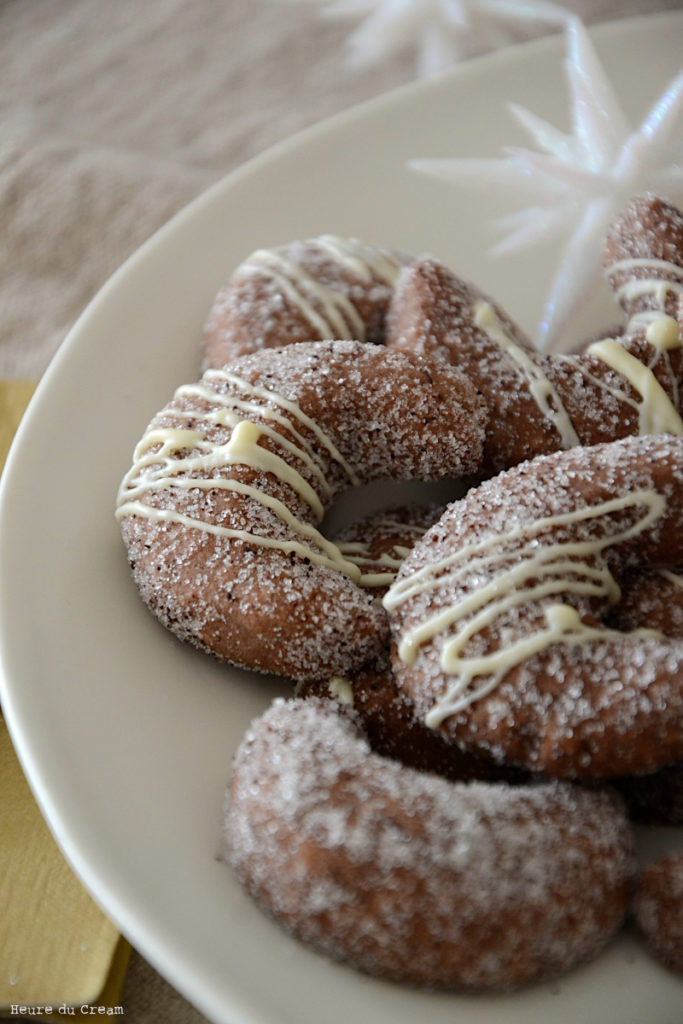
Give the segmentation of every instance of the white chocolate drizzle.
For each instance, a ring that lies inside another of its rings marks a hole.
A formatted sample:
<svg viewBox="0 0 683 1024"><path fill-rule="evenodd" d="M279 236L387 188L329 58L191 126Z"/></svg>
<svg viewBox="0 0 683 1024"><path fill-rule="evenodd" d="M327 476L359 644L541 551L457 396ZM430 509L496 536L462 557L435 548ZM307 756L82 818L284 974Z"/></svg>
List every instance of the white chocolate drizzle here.
<svg viewBox="0 0 683 1024"><path fill-rule="evenodd" d="M646 340L656 349L661 352L666 352L683 347L683 340L681 336L681 330L677 320L667 314L657 313L649 320L645 332Z"/></svg>
<svg viewBox="0 0 683 1024"><path fill-rule="evenodd" d="M592 344L586 350L587 354L602 361L626 380L641 397L641 401L633 403L621 390L614 390L604 383L603 385L619 399L636 406L639 416L639 435L666 433L677 435L683 434L683 421L679 413L652 370L629 352L618 340L607 338Z"/></svg>
<svg viewBox="0 0 683 1024"><path fill-rule="evenodd" d="M390 254L376 247L355 238L345 238L325 233L314 240L317 247L327 252L332 258L365 284L371 284L374 278L378 278L389 287L393 287L402 265Z"/></svg>
<svg viewBox="0 0 683 1024"><path fill-rule="evenodd" d="M298 447L295 453L313 470L315 466L315 458L312 450L297 429L297 423L313 433L330 458L344 469L352 486L357 486L360 482L350 465L326 433L295 403L269 389L251 384L224 368L208 370L204 375L203 383L183 386L176 392L179 397L200 397L212 406L205 417L210 422L232 426L236 423L235 410L258 416L283 427L295 437ZM242 391L246 398L222 394L210 386L212 381L227 383ZM285 439L264 425L261 430L284 445ZM194 409L185 415L195 420L199 414ZM326 486L323 474L319 473L321 483Z"/></svg>
<svg viewBox="0 0 683 1024"><path fill-rule="evenodd" d="M358 541L346 541L339 544L339 549L346 558L358 566L361 571L361 575L358 582L360 586L370 589L377 587L389 586L395 579L399 569L412 549L402 545L395 545L389 550L376 557L371 556L370 548L367 543ZM362 572L363 566L381 567L385 572L371 571Z"/></svg>
<svg viewBox="0 0 683 1024"><path fill-rule="evenodd" d="M370 589L389 586L393 583L402 564L412 549L412 545L394 544L391 548L377 556L372 556L370 544L366 541L348 541L339 542L339 547L343 555L358 566L362 572L359 582L360 586ZM374 530L382 530L388 533L393 532L415 543L424 535L427 526L403 522L388 515L381 515L372 522ZM383 572L362 571L366 566L379 567L387 570Z"/></svg>
<svg viewBox="0 0 683 1024"><path fill-rule="evenodd" d="M683 575L674 571L665 569L658 569L657 574L661 577L669 582L679 589L683 590Z"/></svg>
<svg viewBox="0 0 683 1024"><path fill-rule="evenodd" d="M328 691L331 697L337 700L340 704L350 707L354 707L354 696L352 684L347 678L339 676L334 676L328 682Z"/></svg>
<svg viewBox="0 0 683 1024"><path fill-rule="evenodd" d="M653 526L666 510L666 498L653 491L636 491L599 504L539 519L469 544L397 581L384 597L384 606L390 612L416 596L452 589L461 595L422 621L408 628L399 639L398 654L403 663L413 664L421 646L439 638L441 670L451 679L446 689L427 714L426 723L435 729L448 716L464 709L496 688L505 674L532 655L554 644L574 645L606 636L609 631L586 626L570 602L572 598L592 597L616 604L621 590L604 560L596 564L596 559L606 548L636 536ZM502 618L535 602L543 602L544 624L511 643L481 655L467 656L467 645ZM572 525L597 523L604 518L605 530L601 532L592 527L586 533L587 539L553 540L553 531ZM607 527L610 515L641 507L645 510L631 525L611 533Z"/></svg>
<svg viewBox="0 0 683 1024"><path fill-rule="evenodd" d="M644 257L639 258L628 258L615 262L606 270L609 278L622 273L629 273L635 270L644 269L650 272L650 276L628 279L616 289L615 294L618 301L624 306L644 298L650 300L655 308L635 313L629 321L627 331L632 334L639 328L645 327L664 310L669 296L683 297L683 268L666 260Z"/></svg>
<svg viewBox="0 0 683 1024"><path fill-rule="evenodd" d="M472 311L475 324L485 331L490 340L496 344L520 367L526 378L530 393L544 417L548 418L560 436L565 449L578 445L580 441L570 417L555 387L530 355L508 334L490 304L483 300L477 300Z"/></svg>
<svg viewBox="0 0 683 1024"><path fill-rule="evenodd" d="M230 475L231 467L241 465L264 471L291 487L307 506L318 523L322 520L326 502L291 462L299 459L314 475L326 499L333 493L313 446L302 436L302 427L309 429L330 458L344 468L352 485L358 484L358 478L326 433L294 403L272 391L248 383L227 370L209 370L200 384L183 386L176 393L176 399L200 399L206 408L174 409L171 414L181 423L189 421L193 427L155 427L148 430L134 450L133 464L120 485L115 516L120 520L132 515L158 522L174 522L213 534L295 554L314 563L340 571L358 582L362 571L354 563L346 559L338 547L322 535L315 526L295 515L283 501ZM223 490L238 494L271 511L294 535L293 539L278 539L260 533L218 525L169 508L155 508L143 500L147 493L173 489L182 490ZM211 381L222 381L237 387L242 394L235 396L222 393L211 387ZM229 428L228 439L221 443L210 438L216 427ZM258 443L263 435L280 447L283 456ZM247 410L266 422L242 418ZM287 438L276 427L284 428L294 440Z"/></svg>
<svg viewBox="0 0 683 1024"><path fill-rule="evenodd" d="M254 272L267 277L306 320L319 339L329 338L364 341L366 337L365 325L353 302L342 292L319 281L297 262L278 250L258 249L240 267L240 272ZM362 282L369 284L375 276L392 287L400 268L399 263L386 254L354 239L342 239L332 235L324 235L315 241L318 248Z"/></svg>

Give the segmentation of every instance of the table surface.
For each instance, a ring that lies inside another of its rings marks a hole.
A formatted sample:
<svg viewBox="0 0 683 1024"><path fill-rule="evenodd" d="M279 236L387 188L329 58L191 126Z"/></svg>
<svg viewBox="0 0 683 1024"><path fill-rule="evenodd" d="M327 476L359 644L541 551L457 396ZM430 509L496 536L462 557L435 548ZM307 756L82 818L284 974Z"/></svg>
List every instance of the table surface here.
<svg viewBox="0 0 683 1024"><path fill-rule="evenodd" d="M345 65L343 45L352 23L321 19L315 4L280 0L149 0L0 0L0 327L0 377L39 378L81 310L121 262L174 213L205 188L253 156L304 127L415 78L412 54L394 54L378 66L351 74ZM134 950L121 999L128 1019L138 1024L192 1024L205 1020ZM682 8L679 0L571 0L565 3L591 25L622 17Z"/></svg>

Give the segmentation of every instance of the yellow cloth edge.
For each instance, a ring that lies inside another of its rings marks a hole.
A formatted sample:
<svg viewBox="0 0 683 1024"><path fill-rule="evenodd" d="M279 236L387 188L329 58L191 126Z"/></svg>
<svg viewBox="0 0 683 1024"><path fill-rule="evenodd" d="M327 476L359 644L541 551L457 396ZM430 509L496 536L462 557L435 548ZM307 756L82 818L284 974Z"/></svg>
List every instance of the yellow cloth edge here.
<svg viewBox="0 0 683 1024"><path fill-rule="evenodd" d="M37 386L37 382L31 380L15 379L0 379L0 471L3 466L10 448L14 435L26 408Z"/></svg>
<svg viewBox="0 0 683 1024"><path fill-rule="evenodd" d="M54 865L58 878L65 879L70 891L77 891L79 899L87 905L91 916L100 915L113 945L111 953L106 952L100 973L100 992L83 991L82 1000L70 1003L54 1000L51 1004L57 1012L39 1016L32 1014L30 1018L48 1021L68 1019L71 1014L58 1012L60 1005L65 1012L68 1004L75 1008L75 1016L86 1016L78 1011L81 1006L95 1006L111 1011L108 1015L118 1015L120 1008L118 1002L123 986L131 951L129 943L119 935L103 913L99 910L71 871L47 827L33 798L20 766L4 723L0 708L0 761L9 777L0 788L0 805L5 804L7 811L13 796L20 796L14 809L15 823L19 822L19 838L30 835L49 865ZM0 378L0 473L23 414L35 390L36 381ZM11 995L6 1003L3 997L14 986L9 985L5 994L2 990L11 979L3 974L0 966L0 1011L4 1016L13 1005L24 1006L29 1004L20 1001L20 990L15 1003ZM5 904L5 898L16 896L16 889L3 894L4 876L0 885L0 915L7 921L12 908ZM3 829L0 863L6 855L8 833ZM27 1014L20 1014L8 1019L20 1019ZM65 989L64 994L73 1000L73 995ZM61 935L55 940L62 945ZM22 857L25 847L20 843ZM48 1006L46 1002L33 1005Z"/></svg>

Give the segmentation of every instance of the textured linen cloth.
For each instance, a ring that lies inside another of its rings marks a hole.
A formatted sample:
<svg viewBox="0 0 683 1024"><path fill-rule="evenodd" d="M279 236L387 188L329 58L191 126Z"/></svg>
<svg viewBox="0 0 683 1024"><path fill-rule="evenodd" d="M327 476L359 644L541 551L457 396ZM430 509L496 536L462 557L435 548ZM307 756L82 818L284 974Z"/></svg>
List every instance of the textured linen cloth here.
<svg viewBox="0 0 683 1024"><path fill-rule="evenodd" d="M397 53L378 67L350 74L343 63L343 42L354 24L321 20L315 4L270 0L4 0L0 0L0 378L37 380L84 306L121 262L174 213L211 183L279 140L334 113L413 79L413 55ZM119 999L131 1024L194 1024L203 1020L134 950ZM617 18L682 8L679 0L569 0L565 4L591 25ZM3 393L5 420L13 425L31 387L21 382ZM100 934L112 939L105 923Z"/></svg>

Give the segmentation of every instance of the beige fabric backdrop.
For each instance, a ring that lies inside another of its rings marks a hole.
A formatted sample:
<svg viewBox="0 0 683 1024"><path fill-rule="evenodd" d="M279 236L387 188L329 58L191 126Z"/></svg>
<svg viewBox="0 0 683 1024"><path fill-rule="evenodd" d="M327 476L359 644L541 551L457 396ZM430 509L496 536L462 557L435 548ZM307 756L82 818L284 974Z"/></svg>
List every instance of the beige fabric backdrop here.
<svg viewBox="0 0 683 1024"><path fill-rule="evenodd" d="M199 191L250 157L301 128L414 77L410 55L396 56L377 69L349 76L344 67L341 46L348 27L320 20L314 4L249 0L0 0L0 376L38 378L86 302L129 253ZM136 1024L184 1024L204 1020L135 953L122 997L127 1019ZM682 6L682 0L566 0L588 24Z"/></svg>
<svg viewBox="0 0 683 1024"><path fill-rule="evenodd" d="M392 58L381 68L349 76L342 61L342 44L348 26L321 20L314 4L272 0L0 0L0 375L35 376L41 373L71 324L100 284L145 238L204 187L256 153L304 126L412 78L413 66L409 56ZM589 23L665 8L679 8L682 0L575 0L569 3Z"/></svg>

